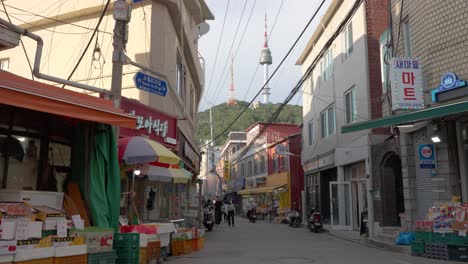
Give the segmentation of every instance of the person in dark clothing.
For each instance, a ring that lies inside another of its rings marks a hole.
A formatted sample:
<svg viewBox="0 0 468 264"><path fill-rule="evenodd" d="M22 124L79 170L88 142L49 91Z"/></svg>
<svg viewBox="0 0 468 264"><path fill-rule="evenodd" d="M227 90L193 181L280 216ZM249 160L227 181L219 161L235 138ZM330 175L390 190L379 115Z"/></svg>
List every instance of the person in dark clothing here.
<svg viewBox="0 0 468 264"><path fill-rule="evenodd" d="M233 200L230 200L228 206L228 223L230 227L232 223L232 226L234 226L234 216L236 213L235 206L232 201Z"/></svg>
<svg viewBox="0 0 468 264"><path fill-rule="evenodd" d="M219 198L218 198L215 204L215 221L216 225L219 225L221 223L222 217L222 211L223 203L221 199Z"/></svg>

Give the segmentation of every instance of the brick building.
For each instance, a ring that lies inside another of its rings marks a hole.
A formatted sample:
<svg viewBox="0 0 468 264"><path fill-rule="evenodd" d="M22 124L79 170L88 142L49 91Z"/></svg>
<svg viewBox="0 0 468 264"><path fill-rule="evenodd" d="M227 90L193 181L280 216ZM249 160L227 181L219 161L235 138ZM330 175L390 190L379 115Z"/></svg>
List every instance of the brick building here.
<svg viewBox="0 0 468 264"><path fill-rule="evenodd" d="M362 130L346 134L341 133L342 126L377 118L381 118L383 114L381 105L382 85L380 66L380 36L388 27L388 1L364 0L351 1L333 0L297 62L303 69L303 74L309 74L309 79L303 87L303 142L302 161L305 174L305 181L308 204L309 208L319 208L323 216L323 221L334 229L359 230L362 213L368 210L368 205L372 205L369 193L372 187L372 169L371 146L385 141L389 136L389 130L379 128ZM372 212L368 220L372 221Z"/></svg>
<svg viewBox="0 0 468 264"><path fill-rule="evenodd" d="M342 127L342 132L355 132L363 129L390 128L394 136L372 148L374 180L372 186L376 196L373 202L375 210L375 221L381 223L373 230L377 233L389 226L400 226L404 229L412 229L416 220L424 219L428 209L436 202L450 201L453 196L460 196L464 202L468 200L468 135L467 113L468 109L468 88L465 81L468 77L468 56L466 52L468 36L468 2L463 0L445 1L431 1L417 0L411 1L391 0L391 23L388 31L381 36L380 41L383 75L383 84L382 111L386 117ZM384 62L392 63L391 58L409 58L417 61L420 66L423 106L422 110L402 110L391 106L398 94L389 81L394 81L391 70ZM389 214L396 214L395 208L401 208L405 211L394 218L388 218ZM404 203L391 197L391 192L403 198Z"/></svg>

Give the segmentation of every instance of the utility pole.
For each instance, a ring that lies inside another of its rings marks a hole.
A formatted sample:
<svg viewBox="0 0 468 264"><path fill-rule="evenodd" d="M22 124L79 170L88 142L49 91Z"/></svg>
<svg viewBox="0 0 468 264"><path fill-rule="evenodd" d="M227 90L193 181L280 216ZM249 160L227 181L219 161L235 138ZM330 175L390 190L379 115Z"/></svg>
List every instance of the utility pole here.
<svg viewBox="0 0 468 264"><path fill-rule="evenodd" d="M126 0L118 0L114 3L114 7L113 16L115 21L115 25L113 33L113 49L114 47L112 58L113 65L112 69L111 92L111 98L115 107L120 109L122 82L123 66L125 62L126 58L124 52L126 44L128 40L128 28L127 26L130 20L131 14L131 6L127 4Z"/></svg>
<svg viewBox="0 0 468 264"><path fill-rule="evenodd" d="M210 132L211 142L209 147L211 160L211 168L210 172L216 176L218 180L218 187L216 193L217 195L222 196L223 191L222 187L222 177L218 174L216 170L215 153L214 149L215 143L213 137L213 125L212 110L212 106L210 109Z"/></svg>
<svg viewBox="0 0 468 264"><path fill-rule="evenodd" d="M113 17L115 21L115 25L113 33L113 49L114 47L112 58L113 65L112 69L111 92L111 99L115 108L120 108L121 100L123 66L126 59L124 52L126 44L128 40L128 28L127 26L130 20L131 14L131 6L124 0L119 0L114 2L113 8ZM127 192L129 193L128 198L127 213L129 223L132 225L134 212L134 183L135 171L133 174L133 180L127 180ZM118 126L114 126L115 137L118 143L120 129Z"/></svg>

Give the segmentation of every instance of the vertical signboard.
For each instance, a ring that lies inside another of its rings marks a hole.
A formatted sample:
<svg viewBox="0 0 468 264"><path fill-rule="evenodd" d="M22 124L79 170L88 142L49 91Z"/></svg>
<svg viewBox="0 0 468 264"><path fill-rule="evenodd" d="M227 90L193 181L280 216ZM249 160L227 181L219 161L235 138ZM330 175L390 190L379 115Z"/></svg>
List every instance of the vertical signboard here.
<svg viewBox="0 0 468 264"><path fill-rule="evenodd" d="M392 102L392 110L416 110L424 108L424 104L423 89L422 85L420 64L418 59L406 59L394 58L392 61L392 72L393 79L390 80L391 84Z"/></svg>

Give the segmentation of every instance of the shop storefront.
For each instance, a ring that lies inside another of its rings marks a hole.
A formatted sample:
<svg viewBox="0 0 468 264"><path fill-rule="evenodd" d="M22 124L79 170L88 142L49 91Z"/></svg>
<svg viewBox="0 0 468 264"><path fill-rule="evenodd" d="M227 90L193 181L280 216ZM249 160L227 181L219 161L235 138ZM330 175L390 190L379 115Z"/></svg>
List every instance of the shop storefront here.
<svg viewBox="0 0 468 264"><path fill-rule="evenodd" d="M117 227L119 213L120 185L116 147L116 141L111 124L123 127L132 127L135 122L134 118L113 107L110 101L66 90L20 77L0 70L0 177L3 190L0 193L0 200L22 202L17 198L26 194L35 197L28 200L34 206L49 206L69 213L64 197L64 192L69 192L70 183L77 187L90 214L90 224L105 227ZM44 198L55 196L54 202L45 202Z"/></svg>

